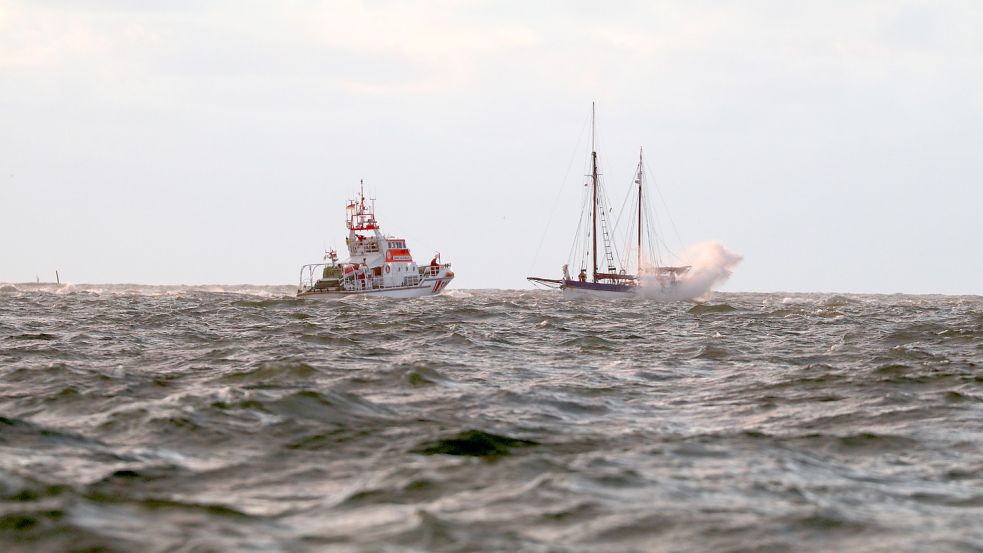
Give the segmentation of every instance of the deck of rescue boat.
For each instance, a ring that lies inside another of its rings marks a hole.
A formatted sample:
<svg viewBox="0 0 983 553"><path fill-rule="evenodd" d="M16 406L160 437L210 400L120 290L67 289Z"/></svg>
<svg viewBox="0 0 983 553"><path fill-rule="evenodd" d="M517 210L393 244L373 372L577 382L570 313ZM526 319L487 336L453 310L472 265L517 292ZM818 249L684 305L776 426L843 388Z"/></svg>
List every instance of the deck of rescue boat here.
<svg viewBox="0 0 983 553"><path fill-rule="evenodd" d="M382 275L368 274L363 271L352 271L342 274L340 278L325 279L317 275L326 273L325 268L341 268L337 265L329 263L306 264L301 268L298 292L340 292L344 293L380 290L389 290L412 289L427 285L438 277L447 278L453 278L453 274L450 270L450 264L429 265L418 267L417 274L406 275L400 284L387 286L385 283L386 277Z"/></svg>

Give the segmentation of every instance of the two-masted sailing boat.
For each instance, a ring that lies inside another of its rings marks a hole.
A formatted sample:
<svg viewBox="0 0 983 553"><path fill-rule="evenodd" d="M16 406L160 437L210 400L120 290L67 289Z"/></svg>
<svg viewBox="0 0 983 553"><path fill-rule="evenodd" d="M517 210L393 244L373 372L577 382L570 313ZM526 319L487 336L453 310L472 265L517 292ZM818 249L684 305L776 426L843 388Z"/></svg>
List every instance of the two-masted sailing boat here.
<svg viewBox="0 0 983 553"><path fill-rule="evenodd" d="M661 266L655 237L652 233L645 207L649 203L645 190L645 174L641 151L633 182L638 187L629 212L631 220L625 252L627 258L635 257L636 261L633 274L620 261L618 251L611 238L614 230L608 221L609 213L599 172L594 119L594 109L592 105L591 124L591 144L589 184L589 202L581 216L581 223L587 217L585 242L581 243L579 233L573 249L584 254L580 257L580 269L576 278L571 278L568 264L564 264L562 279L527 277L532 283L560 289L566 297L631 297L637 295L641 288L654 287L653 292L668 291L678 286L681 276L690 270L690 266ZM647 240L647 248L643 244L643 240ZM577 248L578 243L586 247ZM631 257L632 249L636 255Z"/></svg>

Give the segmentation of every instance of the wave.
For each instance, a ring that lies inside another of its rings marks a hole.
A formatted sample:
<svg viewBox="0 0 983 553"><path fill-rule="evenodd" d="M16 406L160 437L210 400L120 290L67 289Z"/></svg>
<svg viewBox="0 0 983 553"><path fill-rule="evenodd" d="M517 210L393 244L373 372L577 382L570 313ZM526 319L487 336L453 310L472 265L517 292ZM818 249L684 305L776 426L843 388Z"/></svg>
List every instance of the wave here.
<svg viewBox="0 0 983 553"><path fill-rule="evenodd" d="M43 293L60 295L81 294L116 296L180 296L202 294L228 294L277 298L278 297L293 297L296 292L296 287L287 285L149 285L123 283L116 284L37 283L0 284L0 293Z"/></svg>
<svg viewBox="0 0 983 553"><path fill-rule="evenodd" d="M737 308L725 303L721 304L699 304L694 306L688 310L689 313L698 314L721 313L729 313L737 310Z"/></svg>
<svg viewBox="0 0 983 553"><path fill-rule="evenodd" d="M288 362L262 362L257 366L246 370L222 374L216 380L222 382L236 383L265 382L274 382L280 385L287 381L306 380L316 375L318 371L308 363L287 361Z"/></svg>
<svg viewBox="0 0 983 553"><path fill-rule="evenodd" d="M432 455L441 454L459 456L492 457L500 457L510 455L516 448L525 448L540 445L534 441L509 437L490 433L479 430L466 430L453 437L441 439L423 444L412 452L424 455Z"/></svg>

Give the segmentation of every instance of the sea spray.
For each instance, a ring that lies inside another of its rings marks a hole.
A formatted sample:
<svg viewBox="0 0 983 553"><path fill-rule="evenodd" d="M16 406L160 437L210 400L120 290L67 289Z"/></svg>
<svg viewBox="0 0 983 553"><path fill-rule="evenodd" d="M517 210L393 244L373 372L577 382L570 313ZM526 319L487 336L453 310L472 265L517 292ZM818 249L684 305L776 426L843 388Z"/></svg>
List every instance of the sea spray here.
<svg viewBox="0 0 983 553"><path fill-rule="evenodd" d="M642 271L640 293L645 297L668 301L694 300L705 301L709 298L714 287L722 285L731 275L742 257L726 249L720 241L704 241L689 246L680 257L682 264L692 266L687 272L679 276L675 285L668 287L654 277L654 266L652 271L653 276L645 276L645 270Z"/></svg>

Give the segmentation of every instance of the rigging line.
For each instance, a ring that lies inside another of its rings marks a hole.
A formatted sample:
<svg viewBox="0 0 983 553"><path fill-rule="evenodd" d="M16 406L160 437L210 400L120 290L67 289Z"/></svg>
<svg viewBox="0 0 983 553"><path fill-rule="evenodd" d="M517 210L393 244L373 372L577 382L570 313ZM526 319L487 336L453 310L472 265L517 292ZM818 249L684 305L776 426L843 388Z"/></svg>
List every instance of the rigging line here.
<svg viewBox="0 0 983 553"><path fill-rule="evenodd" d="M658 217L650 216L648 218L649 223L644 227L645 234L648 241L649 253L652 257L652 261L659 265L661 264L661 258L659 248L660 245L659 241L660 233L658 229L659 221ZM643 209L647 213L652 214L650 202L651 194L646 194L643 198Z"/></svg>
<svg viewBox="0 0 983 553"><path fill-rule="evenodd" d="M624 200L615 223L616 229L620 224L625 208L629 200L634 197L633 192L634 192L633 187L630 186ZM636 174L637 176L637 169Z"/></svg>
<svg viewBox="0 0 983 553"><path fill-rule="evenodd" d="M653 230L651 226L646 227L646 234L648 238L649 242L650 253L652 257L651 261L657 266L662 266L662 261L658 238L653 237Z"/></svg>
<svg viewBox="0 0 983 553"><path fill-rule="evenodd" d="M596 194L598 205L598 222L601 226L598 230L602 239L606 232L609 241L602 240L602 247L604 251L605 262L609 256L609 243L611 230L608 226L608 200L606 194L606 188L603 177L605 174L601 167L600 159L595 160L597 172L597 179L594 185L596 189ZM592 153L596 152L596 146Z"/></svg>
<svg viewBox="0 0 983 553"><path fill-rule="evenodd" d="M608 232L608 238L605 242L605 256L607 261L609 261L609 265L616 264L619 268L623 268L621 261L620 255L617 249L616 240L612 239L615 228L607 228L607 216L602 210L602 221ZM608 209L608 199L606 191L606 187L601 186L600 191L602 208ZM612 256L610 250L613 250L615 256Z"/></svg>
<svg viewBox="0 0 983 553"><path fill-rule="evenodd" d="M577 251L580 241L581 230L583 227L584 220L588 195L585 191L582 195L582 200L576 233L570 252L567 257L568 263L574 260L574 252Z"/></svg>
<svg viewBox="0 0 983 553"><path fill-rule="evenodd" d="M579 252L581 245L581 239L580 235L584 222L584 210L586 206L586 199L582 197L581 207L578 220L577 231L574 236L570 251L566 259L567 259L568 264L572 264L577 259L575 256L575 252Z"/></svg>
<svg viewBox="0 0 983 553"><path fill-rule="evenodd" d="M637 203L637 198L635 184L638 184L637 180L639 177L639 168L637 165L632 180L632 185L628 187L627 193L616 223L616 227L619 226L626 206L628 206L632 215L636 211ZM630 260L632 258L631 254L634 247L634 238L637 220L633 216L625 235L625 251L626 259ZM631 200L630 206L628 201Z"/></svg>
<svg viewBox="0 0 983 553"><path fill-rule="evenodd" d="M642 256L646 256L648 263L660 264L658 252L658 244L653 235L653 227L658 224L658 218L653 216L649 204L651 194L645 192L642 197L636 200L634 205L645 214L645 220L646 224L642 225L643 228L637 229L637 234L641 234L644 231L647 249L643 252L641 243L638 244L639 264L639 273L641 272ZM649 190L647 185L648 179L646 175L636 173L636 179L635 183L644 190ZM643 162L640 160L639 171ZM634 236L629 236L629 240L635 238Z"/></svg>
<svg viewBox="0 0 983 553"><path fill-rule="evenodd" d="M667 217L669 220L680 246L682 246L682 240L669 210L668 205L661 191L661 186L660 188L653 178L653 186L661 201ZM646 158L646 165L648 165ZM668 249L668 244L666 244L666 245Z"/></svg>
<svg viewBox="0 0 983 553"><path fill-rule="evenodd" d="M652 226L650 226L647 231L650 237L650 242L653 246L653 251L658 265L661 266L666 259L663 258L662 253L662 249L665 249L668 256L677 257L679 256L669 247L667 243L659 238L661 235L660 231ZM653 232L655 235L654 239L652 236ZM652 209L650 205L648 209Z"/></svg>
<svg viewBox="0 0 983 553"><path fill-rule="evenodd" d="M630 236L635 227L633 222L632 225L628 228L627 237L625 244L625 258L629 260L633 258L632 254L635 247L632 240ZM629 267L625 267L626 271Z"/></svg>
<svg viewBox="0 0 983 553"><path fill-rule="evenodd" d="M579 222L577 231L574 237L574 249L584 247L584 253L579 263L580 268L586 270L587 264L587 259L590 254L589 241L591 237L590 229L592 222L592 209L588 208L588 202L591 197L591 187L586 181L582 188L582 203ZM590 169L592 161L591 148L592 144L585 144L585 153L582 173L585 179L591 178ZM582 229L586 226L586 235L582 235ZM567 260L571 262L576 259L571 257Z"/></svg>
<svg viewBox="0 0 983 553"><path fill-rule="evenodd" d="M634 238L635 238L638 222L634 217L630 219L630 224L625 235L626 255L630 260L632 258L631 254L633 250L640 247L640 245L636 245ZM632 212L634 212L637 205L637 199L634 199L630 207ZM641 253L640 249L637 253Z"/></svg>
<svg viewBox="0 0 983 553"><path fill-rule="evenodd" d="M538 259L539 254L554 217L559 204L559 199L564 189L567 179L572 168L573 162L577 154L579 146L583 138L589 118L587 118L582 127L569 162L567 166L566 172L561 182L553 203L553 207L550 213L546 227L542 234L534 255L528 272L532 272Z"/></svg>
<svg viewBox="0 0 983 553"><path fill-rule="evenodd" d="M663 240L661 243L667 254L678 261L680 257L673 249L670 245L667 240ZM677 234L677 240L679 243L680 247L682 247L681 240L678 240L678 231ZM668 209L664 207L666 211L666 215L669 216ZM661 227L657 230L661 233ZM650 210L652 206L648 206Z"/></svg>

